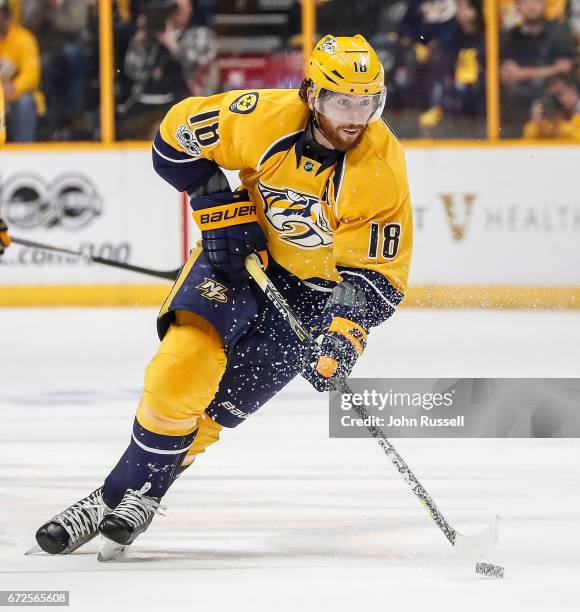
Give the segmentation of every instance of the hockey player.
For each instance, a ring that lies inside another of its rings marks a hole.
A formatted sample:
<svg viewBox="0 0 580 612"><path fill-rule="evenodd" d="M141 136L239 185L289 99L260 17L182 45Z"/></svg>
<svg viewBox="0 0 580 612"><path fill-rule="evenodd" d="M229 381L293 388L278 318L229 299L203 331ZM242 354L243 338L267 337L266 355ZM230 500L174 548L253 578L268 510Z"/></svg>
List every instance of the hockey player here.
<svg viewBox="0 0 580 612"><path fill-rule="evenodd" d="M202 236L201 247L193 249L157 318L161 346L148 366L129 445L100 488L43 524L35 535L40 548L52 554L70 553L100 532L103 537L102 559L110 558L147 529L172 481L218 438L223 427L236 427L300 373L320 392L330 389L335 375L347 376L364 350L369 330L392 316L406 291L412 243L411 207L402 146L381 118L386 96L383 69L375 52L362 36L336 38L328 34L315 46L301 90L235 91L205 98L189 98L172 107L163 121L153 145L153 164L156 172L178 190L187 192ZM259 251L270 277L293 308L319 339L317 350L306 350L244 270L245 256ZM241 187L232 193L220 169L240 170Z"/></svg>

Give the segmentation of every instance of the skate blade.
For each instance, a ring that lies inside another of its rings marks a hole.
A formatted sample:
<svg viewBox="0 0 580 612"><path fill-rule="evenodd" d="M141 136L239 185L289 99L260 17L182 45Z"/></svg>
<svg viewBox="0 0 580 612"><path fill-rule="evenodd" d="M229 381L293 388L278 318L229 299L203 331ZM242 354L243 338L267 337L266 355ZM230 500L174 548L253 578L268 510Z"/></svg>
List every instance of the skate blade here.
<svg viewBox="0 0 580 612"><path fill-rule="evenodd" d="M45 553L44 552L40 547L38 544L35 544L27 550L25 551L24 555L32 555L36 554Z"/></svg>
<svg viewBox="0 0 580 612"><path fill-rule="evenodd" d="M113 561L120 558L124 556L124 554L126 547L101 536L101 543L97 558L98 562L106 562Z"/></svg>

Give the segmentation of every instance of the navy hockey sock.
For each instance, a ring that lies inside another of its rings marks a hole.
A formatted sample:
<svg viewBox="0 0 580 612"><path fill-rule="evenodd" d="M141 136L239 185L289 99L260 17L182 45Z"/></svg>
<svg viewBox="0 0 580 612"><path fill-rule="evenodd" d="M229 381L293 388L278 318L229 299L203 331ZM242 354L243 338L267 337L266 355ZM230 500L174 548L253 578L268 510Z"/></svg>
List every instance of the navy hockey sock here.
<svg viewBox="0 0 580 612"><path fill-rule="evenodd" d="M113 470L109 474L105 480L102 494L105 504L110 508L114 508L119 504L127 489L128 475L129 454L130 446L125 451Z"/></svg>
<svg viewBox="0 0 580 612"><path fill-rule="evenodd" d="M115 467L105 480L103 491L103 498L108 507L114 507L119 503L127 489L139 490L147 481L151 486L147 495L154 497L162 497L180 472L181 464L196 435L197 430L187 435L172 436L153 433L143 427L135 420L130 444Z"/></svg>

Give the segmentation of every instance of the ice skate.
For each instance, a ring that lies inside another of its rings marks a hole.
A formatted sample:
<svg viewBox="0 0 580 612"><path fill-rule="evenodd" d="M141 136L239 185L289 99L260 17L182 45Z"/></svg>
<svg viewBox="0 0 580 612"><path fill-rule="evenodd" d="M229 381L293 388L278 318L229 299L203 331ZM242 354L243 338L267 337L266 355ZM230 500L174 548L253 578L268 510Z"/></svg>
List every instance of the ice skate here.
<svg viewBox="0 0 580 612"><path fill-rule="evenodd" d="M99 523L105 515L110 510L103 501L101 487L55 516L49 521L40 527L36 533L36 540L40 549L52 555L63 554L70 554L97 535Z"/></svg>
<svg viewBox="0 0 580 612"><path fill-rule="evenodd" d="M110 560L119 556L127 545L132 544L136 537L145 531L151 523L155 514L162 514L165 507L161 505L159 498L151 497L144 494L151 488L150 483L146 483L139 491L127 490L122 500L116 508L103 517L98 526L98 530L104 538L99 555L99 560L103 561Z"/></svg>

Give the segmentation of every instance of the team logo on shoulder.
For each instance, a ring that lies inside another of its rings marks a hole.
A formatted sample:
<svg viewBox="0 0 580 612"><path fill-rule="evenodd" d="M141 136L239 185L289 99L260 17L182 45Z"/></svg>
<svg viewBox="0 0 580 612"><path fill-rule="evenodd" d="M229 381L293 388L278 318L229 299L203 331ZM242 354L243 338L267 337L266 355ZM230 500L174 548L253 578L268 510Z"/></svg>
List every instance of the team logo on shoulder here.
<svg viewBox="0 0 580 612"><path fill-rule="evenodd" d="M336 51L337 47L337 42L333 37L328 35L324 39L321 44L321 49L326 52L330 54L334 53Z"/></svg>
<svg viewBox="0 0 580 612"><path fill-rule="evenodd" d="M226 294L228 290L224 285L212 279L205 277L203 282L195 287L202 290L202 296L210 300L225 303L229 300Z"/></svg>
<svg viewBox="0 0 580 612"><path fill-rule="evenodd" d="M264 210L266 218L271 225L277 230L279 238L284 241L305 249L319 248L331 244L333 240L332 231L326 218L320 201L317 197L286 188L277 188L268 186L259 182L258 186L265 205Z"/></svg>
<svg viewBox="0 0 580 612"><path fill-rule="evenodd" d="M230 106L230 111L241 114L247 114L252 112L256 107L258 102L259 96L259 92L250 92L240 96L234 100Z"/></svg>
<svg viewBox="0 0 580 612"><path fill-rule="evenodd" d="M201 156L201 149L192 131L186 126L184 124L180 124L175 135L176 139L184 150L193 157L197 157Z"/></svg>

